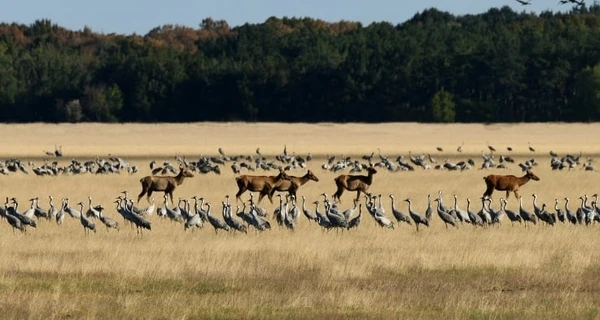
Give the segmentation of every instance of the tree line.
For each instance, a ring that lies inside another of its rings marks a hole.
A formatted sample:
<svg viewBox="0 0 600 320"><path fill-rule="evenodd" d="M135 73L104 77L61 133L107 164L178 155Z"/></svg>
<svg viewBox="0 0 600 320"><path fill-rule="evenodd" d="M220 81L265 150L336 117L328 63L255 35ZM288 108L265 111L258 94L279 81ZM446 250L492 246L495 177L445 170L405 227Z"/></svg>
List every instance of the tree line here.
<svg viewBox="0 0 600 320"><path fill-rule="evenodd" d="M86 28L76 31L64 29L48 20L38 20L30 25L0 23L0 122L178 122L201 121L369 122L408 121L431 122L480 122L597 121L600 117L600 5L584 6L563 13L545 12L538 14L515 11L508 7L493 8L482 14L457 16L433 8L417 13L409 20L398 25L382 22L364 26L359 22L343 21L333 23L307 18L270 18L259 24L246 24L232 29L224 20L203 19L197 29L175 25L160 26L143 35L101 34Z"/></svg>

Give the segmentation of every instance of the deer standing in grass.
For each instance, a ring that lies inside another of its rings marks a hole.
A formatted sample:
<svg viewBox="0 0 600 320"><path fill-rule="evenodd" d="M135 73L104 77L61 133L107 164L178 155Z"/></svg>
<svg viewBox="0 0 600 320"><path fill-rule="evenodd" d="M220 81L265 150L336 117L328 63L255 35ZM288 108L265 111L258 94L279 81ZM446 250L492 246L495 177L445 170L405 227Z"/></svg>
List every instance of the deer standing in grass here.
<svg viewBox="0 0 600 320"><path fill-rule="evenodd" d="M352 191L356 191L357 195L356 199L359 199L361 192L368 196L367 190L373 181L373 175L378 172L372 167L367 168L368 176L354 175L340 175L334 179L338 190L334 193L333 197L334 201L336 199L341 202L340 198L344 190Z"/></svg>
<svg viewBox="0 0 600 320"><path fill-rule="evenodd" d="M287 179L281 179L274 184L269 194L269 198L271 199L276 191L288 191L289 195L296 197L296 193L299 188L300 187L310 180L317 182L320 180L315 176L311 170L309 170L304 176L300 177L293 176L289 176L289 180Z"/></svg>
<svg viewBox="0 0 600 320"><path fill-rule="evenodd" d="M255 192L259 192L259 198L258 203L260 203L264 196L268 196L271 203L273 203L271 190L276 183L282 180L288 180L291 178L281 169L279 169L280 173L276 176L259 176L243 175L235 178L237 184L239 189L236 195L236 201L240 200L240 196L246 191Z"/></svg>
<svg viewBox="0 0 600 320"><path fill-rule="evenodd" d="M190 178L195 176L188 169L181 165L180 167L180 171L177 176L147 176L141 179L140 180L142 186L142 190L138 197L138 204L140 200L146 193L149 202L151 196L154 191L161 191L170 197L172 204L173 202L173 192L177 187L183 183L184 178Z"/></svg>
<svg viewBox="0 0 600 320"><path fill-rule="evenodd" d="M514 192L516 198L519 199L518 188L531 180L539 181L541 179L535 175L530 171L528 170L525 175L521 177L517 177L513 175L489 175L483 178L485 181L487 188L482 197L491 197L493 190L506 191L506 197L508 200L510 192Z"/></svg>

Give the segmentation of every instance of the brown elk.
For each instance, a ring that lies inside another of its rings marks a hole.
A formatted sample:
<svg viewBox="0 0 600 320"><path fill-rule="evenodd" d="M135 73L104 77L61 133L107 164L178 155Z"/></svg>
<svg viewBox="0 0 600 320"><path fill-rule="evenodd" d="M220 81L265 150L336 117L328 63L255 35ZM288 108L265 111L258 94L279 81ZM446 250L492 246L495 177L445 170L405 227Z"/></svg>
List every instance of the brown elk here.
<svg viewBox="0 0 600 320"><path fill-rule="evenodd" d="M289 194L296 197L296 193L299 188L310 180L317 182L320 180L315 176L311 170L309 170L304 176L300 177L293 176L289 176L289 180L287 179L281 179L274 184L269 194L269 198L272 198L276 191L288 191Z"/></svg>
<svg viewBox="0 0 600 320"><path fill-rule="evenodd" d="M532 171L527 170L526 174L521 177L517 177L513 175L489 175L483 178L485 181L487 188L483 195L485 197L490 197L494 190L506 191L506 198L508 199L510 192L514 192L516 199L520 198L518 193L519 187L531 180L539 181L541 179L531 172Z"/></svg>
<svg viewBox="0 0 600 320"><path fill-rule="evenodd" d="M138 204L140 200L146 193L149 202L151 196L154 191L162 191L170 197L172 204L173 202L173 192L175 188L183 183L184 178L190 178L195 176L186 168L180 165L180 171L177 176L147 176L141 179L140 180L142 186L142 190L138 197Z"/></svg>
<svg viewBox="0 0 600 320"><path fill-rule="evenodd" d="M264 196L268 196L271 203L273 203L272 198L271 191L273 187L278 181L283 180L288 180L291 178L281 169L279 169L280 173L276 176L260 176L242 175L235 178L237 184L239 189L236 195L236 200L239 200L241 195L246 191L255 192L259 192L259 198L258 202L260 202Z"/></svg>
<svg viewBox="0 0 600 320"><path fill-rule="evenodd" d="M340 175L334 179L338 190L334 193L333 197L334 201L337 198L340 202L341 200L340 198L344 190L353 191L357 191L357 199L359 199L360 193L369 194L366 192L373 181L373 175L378 172L372 167L367 168L368 176L352 175Z"/></svg>

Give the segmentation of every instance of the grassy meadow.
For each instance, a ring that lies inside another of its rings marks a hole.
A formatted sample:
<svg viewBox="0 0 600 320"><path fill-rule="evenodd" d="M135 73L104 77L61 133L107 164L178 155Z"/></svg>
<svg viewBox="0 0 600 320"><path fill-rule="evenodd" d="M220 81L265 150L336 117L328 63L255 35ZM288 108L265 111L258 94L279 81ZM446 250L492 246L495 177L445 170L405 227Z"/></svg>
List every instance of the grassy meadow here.
<svg viewBox="0 0 600 320"><path fill-rule="evenodd" d="M429 153L439 161L475 159L476 167L464 172L425 170L391 173L380 168L369 191L382 195L387 214L392 218L389 194L396 195L396 206L406 213L406 198L412 198L415 211L424 213L428 193L434 196L442 189L446 206L453 204L452 194L458 194L460 208L466 209L466 197L472 199L475 212L482 207L478 199L486 187L481 177L493 173L522 175L516 163L508 170L479 170L482 153L490 143L502 154L511 155L519 162L535 156L539 165L534 171L542 180L528 182L520 191L527 209L532 210L532 192L552 209L555 198L571 198L570 209L577 209L579 195L598 193L599 172L550 171L548 150L598 158L600 147L593 138L600 136L600 124L446 125L398 124L298 124L195 123L191 124L153 124L1 125L0 160L14 157L41 165L45 150L54 151L54 145L61 145L65 157L58 159L62 166L72 159L87 160L110 155L120 156L141 168L137 174L40 177L15 173L0 177L0 199L13 196L20 200L20 212L28 207L27 199L38 196L46 209L48 195L71 198L71 206L90 197L107 208L105 214L121 223L121 232L107 232L98 221L98 232L85 237L80 222L67 216L62 227L45 220L25 234L14 234L7 222L0 220L0 317L11 319L116 319L300 319L313 318L336 319L600 319L600 226L512 226L506 218L503 225L482 229L466 225L447 230L435 213L430 228L416 232L414 226L396 225L395 230L380 229L364 209L361 227L347 232L324 232L301 216L294 233L277 227L262 233L216 234L209 224L200 230L184 232L183 226L151 216L152 229L140 236L120 218L111 201L125 189L135 198L140 190L139 179L150 172L149 160L174 162L177 153L193 161L200 155L214 156L221 146L227 155L254 154L257 146L269 159L284 149L302 156L312 152L314 159L308 165L321 181L309 182L298 191L311 203L322 193L335 193L334 174L320 169L326 155L359 157L378 150L394 160L398 155ZM238 192L229 164L221 168L221 175L197 173L176 189L174 197L202 196L213 204L212 214L221 217L221 200ZM341 208L351 207L354 193L343 194ZM508 208L518 210L518 204L511 193ZM276 205L265 200L262 204L272 212ZM494 208L504 193L494 192ZM305 171L297 170L289 174L301 176ZM455 148L464 143L461 155ZM528 151L528 142L537 152ZM138 206L148 206L144 199ZM158 194L157 206L163 202Z"/></svg>

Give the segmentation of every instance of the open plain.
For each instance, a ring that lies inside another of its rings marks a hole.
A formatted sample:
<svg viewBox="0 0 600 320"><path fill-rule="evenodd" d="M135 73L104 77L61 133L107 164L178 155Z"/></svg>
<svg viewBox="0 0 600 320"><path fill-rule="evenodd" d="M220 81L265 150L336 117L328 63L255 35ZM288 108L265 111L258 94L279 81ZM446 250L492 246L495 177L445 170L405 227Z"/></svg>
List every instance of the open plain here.
<svg viewBox="0 0 600 320"><path fill-rule="evenodd" d="M541 181L531 181L520 189L526 209L532 211L532 193L539 195L538 204L546 203L552 212L556 197L564 208L564 198L569 196L571 211L579 206L578 196L600 192L597 171L569 170L551 171L549 150L600 160L600 124L511 124L427 125L410 123L376 124L311 124L195 123L191 124L74 124L1 125L0 159L17 158L39 165L55 145L62 146L64 157L55 159L64 165L72 159L83 161L97 157L119 156L141 168L137 174L39 176L14 172L0 177L0 198L16 197L25 208L29 198L39 196L43 207L48 208L47 196L71 198L71 204L91 198L108 209L104 213L122 224L121 230L108 232L99 224L98 232L86 236L79 221L66 217L62 227L51 221L42 221L24 234L14 233L6 222L0 219L0 317L11 319L117 318L130 319L300 319L313 318L340 319L438 319L442 318L499 319L600 319L600 225L512 225L506 219L502 224L479 229L466 224L447 230L435 212L430 226L417 232L413 226L401 224L392 229L380 229L365 209L360 227L346 232L325 231L301 216L294 232L276 226L260 234L251 229L248 234L216 233L208 224L202 229L184 232L183 225L151 216L152 228L141 236L123 222L112 202L125 189L135 198L140 191L139 179L150 173L150 160L175 162L174 155L183 155L190 161L201 155L215 157L220 146L226 155L255 155L257 146L269 160L284 149L304 157L310 152L314 157L308 165L321 181L310 181L298 191L311 203L322 198L318 194L335 192L334 177L340 174L320 169L327 155L349 156L357 160L379 149L392 160L401 155L429 153L439 162L473 159L476 165L469 171L417 170L410 172L388 172L379 168L369 192L382 194L388 217L392 217L388 194L395 194L399 208L407 212L405 198L413 199L415 212L424 213L428 193L434 197L442 189L446 205L453 205L452 194L457 194L460 208L465 209L467 196L473 200L473 212L482 208L479 199L486 188L482 177L491 173L523 175L517 163L534 157L539 164L533 170ZM202 196L213 205L213 214L220 217L225 195L233 196L237 191L230 163L221 167L221 175L196 173L175 190L175 197ZM512 155L517 162L504 169L479 170L482 152L489 153L488 143L497 149L496 154ZM350 208L354 192L342 195L341 209ZM518 204L511 193L507 206L517 212ZM265 200L261 203L271 212L277 206ZM504 192L494 192L494 208ZM293 170L288 174L300 176L305 170ZM455 151L463 143L462 154ZM148 206L144 199L138 206Z"/></svg>

